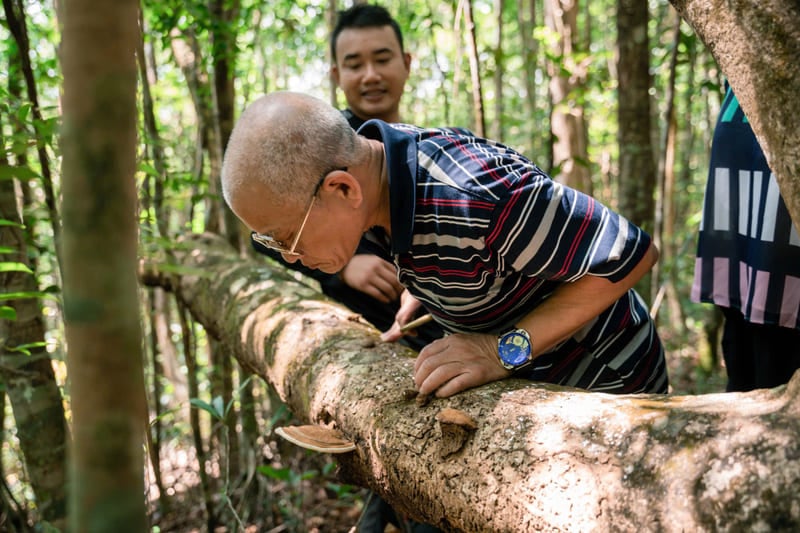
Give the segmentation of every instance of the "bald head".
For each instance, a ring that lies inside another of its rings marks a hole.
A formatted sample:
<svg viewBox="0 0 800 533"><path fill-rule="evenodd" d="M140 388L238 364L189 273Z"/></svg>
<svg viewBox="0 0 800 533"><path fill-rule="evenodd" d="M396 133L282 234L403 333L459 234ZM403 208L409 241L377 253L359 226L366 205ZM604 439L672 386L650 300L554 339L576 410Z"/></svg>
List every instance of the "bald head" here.
<svg viewBox="0 0 800 533"><path fill-rule="evenodd" d="M264 197L266 207L306 203L321 175L333 169L352 165L358 156L356 152L357 136L340 112L321 100L307 95L291 92L274 92L255 100L244 111L235 126L226 149L222 172L222 187L224 198L234 212L242 218L239 208L243 198Z"/></svg>

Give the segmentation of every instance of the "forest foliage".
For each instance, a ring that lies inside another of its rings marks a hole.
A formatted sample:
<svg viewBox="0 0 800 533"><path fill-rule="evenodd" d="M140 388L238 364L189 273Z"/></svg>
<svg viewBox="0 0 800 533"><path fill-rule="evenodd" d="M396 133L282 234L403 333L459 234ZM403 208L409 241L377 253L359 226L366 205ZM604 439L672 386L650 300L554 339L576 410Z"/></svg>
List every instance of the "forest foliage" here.
<svg viewBox="0 0 800 533"><path fill-rule="evenodd" d="M723 78L707 49L665 0L649 1L642 28L618 28L617 3L606 1L569 4L553 0L435 1L405 0L386 4L403 27L406 48L412 55L411 75L400 111L404 121L423 126L465 126L519 149L556 178L570 165L582 170L594 195L614 208L626 204L620 194L640 179L654 208L640 223L655 233L664 258L644 294L658 316L677 393L700 393L719 389L721 370L714 354L718 322L709 308L688 300L712 130L721 99ZM255 2L251 0L163 1L143 0L140 19L137 168L139 256L159 257L184 234L206 231L225 233L242 254L250 253L241 228L233 226L217 192L220 164L232 118L259 94L286 89L306 92L343 105L328 76L329 54L328 35L335 11L346 5L316 0ZM273 425L290 417L265 385L229 360L168 292L142 288L139 296L149 417L147 491L152 523L168 529L169 499L191 488L207 527L286 523L289 530L307 529L315 511L308 510L309 486L322 486L322 495L352 507L362 494L331 479L331 462L304 463L270 435ZM51 363L68 427L71 400L61 294L61 114L62 110L61 3L5 0L0 29L0 182L9 201L0 216L4 238L0 244L0 315L3 349L0 359L2 474L0 526L62 520L64 510L45 512L30 465L23 467L23 440L12 388L28 389L17 373L34 359ZM620 37L638 39L647 51L648 103L655 176L620 175L619 70L631 67L617 62ZM22 300L35 302L42 333L13 343ZM585 140L586 150L559 161L553 147L569 135ZM581 115L581 126L575 131L553 132L552 117L558 113ZM553 81L562 80L568 91L554 98ZM96 261L102 262L109 250L96 250ZM256 510L267 493L271 503Z"/></svg>

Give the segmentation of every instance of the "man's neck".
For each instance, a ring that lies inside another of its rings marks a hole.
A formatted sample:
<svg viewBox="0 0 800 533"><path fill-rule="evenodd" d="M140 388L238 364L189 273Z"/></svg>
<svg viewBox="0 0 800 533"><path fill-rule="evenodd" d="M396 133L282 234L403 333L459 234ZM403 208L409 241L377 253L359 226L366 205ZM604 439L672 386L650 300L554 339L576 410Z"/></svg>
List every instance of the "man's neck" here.
<svg viewBox="0 0 800 533"><path fill-rule="evenodd" d="M371 183L374 188L371 195L374 216L372 220L372 226L381 226L389 235L391 231L389 192L388 171L386 164L386 159L383 142L375 140L370 140L370 146L371 154L368 165L368 172Z"/></svg>

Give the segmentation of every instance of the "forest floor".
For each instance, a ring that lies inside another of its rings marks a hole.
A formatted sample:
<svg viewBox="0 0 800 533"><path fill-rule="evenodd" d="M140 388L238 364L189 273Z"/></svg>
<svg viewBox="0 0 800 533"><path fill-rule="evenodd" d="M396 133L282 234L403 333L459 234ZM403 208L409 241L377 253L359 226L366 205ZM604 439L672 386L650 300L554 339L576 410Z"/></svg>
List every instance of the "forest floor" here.
<svg viewBox="0 0 800 533"><path fill-rule="evenodd" d="M336 480L334 459L330 456L308 452L285 442L273 435L262 446L261 466L245 481L230 484L234 489L217 488L206 503L201 491L196 459L188 450L193 450L191 443L185 442L166 447L162 454L162 482L168 494L167 500L160 498L151 470L148 479L152 482L149 490L152 508L151 519L153 533L206 533L213 529L213 533L241 532L254 533L354 533L368 495L368 490L341 484ZM672 393L679 395L724 392L725 373L722 367L707 376L698 370L697 350L691 346L680 351L667 351ZM206 518L208 507L219 517L218 523L209 525ZM229 510L234 506L226 503L226 495L238 502L236 516ZM219 481L219 463L208 461L213 465L211 475ZM165 500L169 505L168 510L158 508ZM385 532L400 531L389 524Z"/></svg>

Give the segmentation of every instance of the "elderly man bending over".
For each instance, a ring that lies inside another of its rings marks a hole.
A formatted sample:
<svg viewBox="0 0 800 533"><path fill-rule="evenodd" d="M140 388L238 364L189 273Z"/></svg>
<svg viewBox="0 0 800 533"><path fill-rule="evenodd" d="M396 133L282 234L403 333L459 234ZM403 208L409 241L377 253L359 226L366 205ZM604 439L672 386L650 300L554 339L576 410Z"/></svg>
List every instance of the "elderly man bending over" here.
<svg viewBox="0 0 800 533"><path fill-rule="evenodd" d="M644 302L632 287L656 262L658 253L648 234L591 197L555 182L524 156L501 143L444 129L425 129L371 119L356 134L339 111L319 99L299 93L274 92L251 103L236 124L225 155L222 179L224 197L236 215L284 258L330 273L339 272L353 255L364 232L373 229L375 252L393 263L408 294L393 326L382 337L389 342L401 338L400 329L423 305L450 334L423 347L415 363L414 380L420 393L446 397L471 387L513 376L610 393L666 393L668 380L663 348Z"/></svg>

